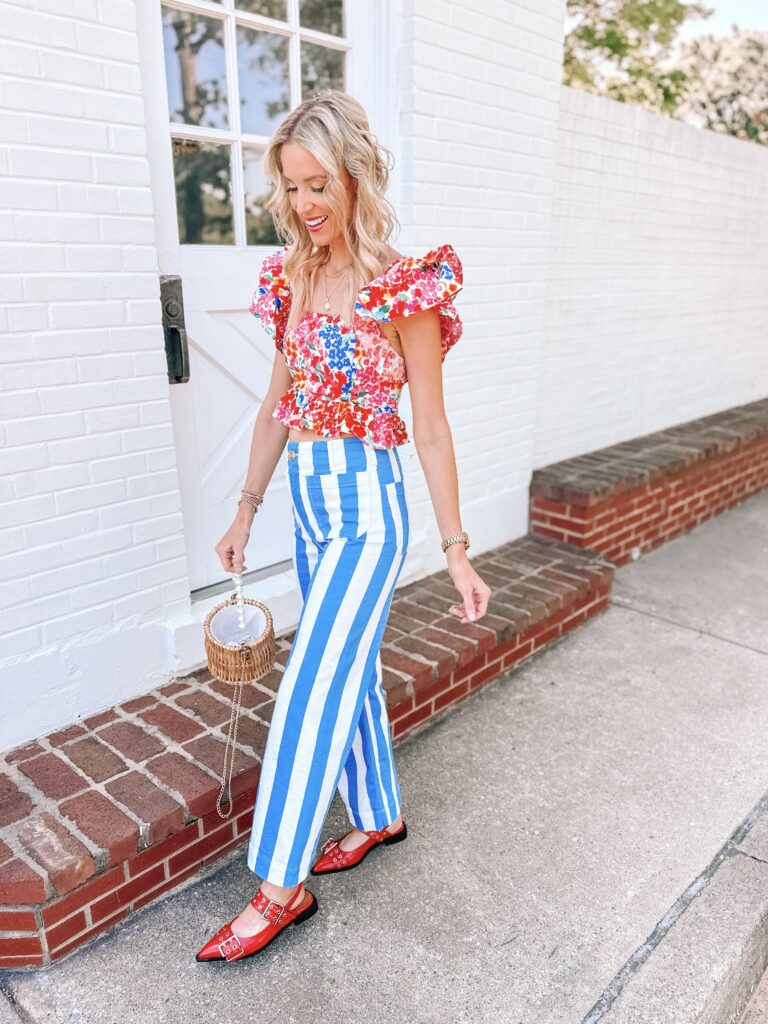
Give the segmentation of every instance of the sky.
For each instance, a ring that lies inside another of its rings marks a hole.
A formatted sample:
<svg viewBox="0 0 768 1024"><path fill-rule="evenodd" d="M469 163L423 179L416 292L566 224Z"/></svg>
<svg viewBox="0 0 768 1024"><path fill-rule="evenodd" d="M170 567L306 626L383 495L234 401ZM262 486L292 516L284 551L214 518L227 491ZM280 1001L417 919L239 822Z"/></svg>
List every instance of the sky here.
<svg viewBox="0 0 768 1024"><path fill-rule="evenodd" d="M768 31L768 0L702 0L705 6L715 11L709 18L693 19L684 23L678 31L677 40L682 41L706 34L713 34L717 36L729 34L734 23L741 29L753 29L761 31ZM566 16L566 30L573 21Z"/></svg>
<svg viewBox="0 0 768 1024"><path fill-rule="evenodd" d="M685 40L706 34L712 34L718 36L729 34L734 23L741 29L753 29L768 32L768 0L703 0L704 5L715 10L709 18L691 20L683 24L678 34L678 40Z"/></svg>

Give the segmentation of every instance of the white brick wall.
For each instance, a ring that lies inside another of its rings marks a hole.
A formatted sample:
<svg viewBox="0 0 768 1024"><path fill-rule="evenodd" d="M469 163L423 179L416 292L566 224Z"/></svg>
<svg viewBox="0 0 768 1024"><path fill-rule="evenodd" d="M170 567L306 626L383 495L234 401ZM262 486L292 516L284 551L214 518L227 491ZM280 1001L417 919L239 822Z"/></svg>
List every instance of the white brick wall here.
<svg viewBox="0 0 768 1024"><path fill-rule="evenodd" d="M464 262L465 288L455 300L464 321L464 336L446 358L444 373L446 404L457 456L462 523L471 535L474 554L523 534L527 528L528 489L533 449L540 335L542 330L562 61L564 0L476 0L404 0L399 49L400 110L402 251L418 253L443 242L451 242ZM446 567L425 484L413 489L411 505L413 532L428 534L431 560L421 568L426 572Z"/></svg>
<svg viewBox="0 0 768 1024"><path fill-rule="evenodd" d="M74 5L40 0L23 3L0 2L0 103L3 109L0 196L0 263L6 272L0 280L3 310L1 451L3 478L0 487L0 596L4 632L0 662L0 750L150 688L171 673L175 661L167 623L190 606L160 314L159 287L133 4L127 0L82 0Z"/></svg>
<svg viewBox="0 0 768 1024"><path fill-rule="evenodd" d="M768 152L765 148L694 127L620 103L562 87L540 385L536 405L535 468L768 395L768 292L764 257L768 246Z"/></svg>

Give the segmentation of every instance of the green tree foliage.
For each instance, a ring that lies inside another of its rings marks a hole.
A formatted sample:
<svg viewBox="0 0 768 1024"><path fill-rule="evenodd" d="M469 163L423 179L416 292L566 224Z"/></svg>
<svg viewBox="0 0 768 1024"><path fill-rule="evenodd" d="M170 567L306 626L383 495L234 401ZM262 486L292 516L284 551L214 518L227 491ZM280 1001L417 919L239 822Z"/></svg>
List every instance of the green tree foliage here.
<svg viewBox="0 0 768 1024"><path fill-rule="evenodd" d="M708 17L714 12L698 0L567 0L567 13L572 25L565 38L564 84L656 111L670 113L674 111L689 88L689 76L682 68L670 65L671 49L680 26L689 18Z"/></svg>

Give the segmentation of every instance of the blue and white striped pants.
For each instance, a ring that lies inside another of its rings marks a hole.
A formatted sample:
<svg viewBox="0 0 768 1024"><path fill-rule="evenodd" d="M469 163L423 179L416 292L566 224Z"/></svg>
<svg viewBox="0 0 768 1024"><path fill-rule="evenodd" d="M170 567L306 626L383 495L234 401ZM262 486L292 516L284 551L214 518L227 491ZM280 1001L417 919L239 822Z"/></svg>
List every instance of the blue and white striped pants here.
<svg viewBox="0 0 768 1024"><path fill-rule="evenodd" d="M401 463L397 448L374 449L355 437L287 442L286 474L292 498L295 543L294 562L304 602L277 696L262 764L247 855L248 866L259 877L280 886L293 886L306 877L337 786L352 824L361 829L379 829L397 819L401 804L382 680L380 645L395 588L408 548L409 522Z"/></svg>

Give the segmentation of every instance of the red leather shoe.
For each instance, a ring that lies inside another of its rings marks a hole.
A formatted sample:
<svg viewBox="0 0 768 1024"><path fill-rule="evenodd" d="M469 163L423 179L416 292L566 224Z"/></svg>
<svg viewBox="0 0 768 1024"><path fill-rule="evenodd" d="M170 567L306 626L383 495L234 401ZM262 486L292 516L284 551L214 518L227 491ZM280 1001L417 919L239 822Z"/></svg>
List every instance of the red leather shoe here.
<svg viewBox="0 0 768 1024"><path fill-rule="evenodd" d="M316 898L308 889L304 889L301 899L295 907L291 905L304 883L300 883L285 905L281 905L271 900L259 889L250 903L270 924L253 936L240 937L231 930L232 921L222 927L198 952L195 957L198 962L220 962L244 959L262 951L290 924L298 924L312 916L318 909Z"/></svg>
<svg viewBox="0 0 768 1024"><path fill-rule="evenodd" d="M348 851L341 848L340 841L355 830L353 828L338 840L331 838L321 847L321 855L310 869L310 874L317 875L351 869L359 864L376 845L389 845L403 841L407 836L407 828L404 820L400 829L394 833L388 833L386 829L374 830L363 830L369 838L354 849Z"/></svg>

